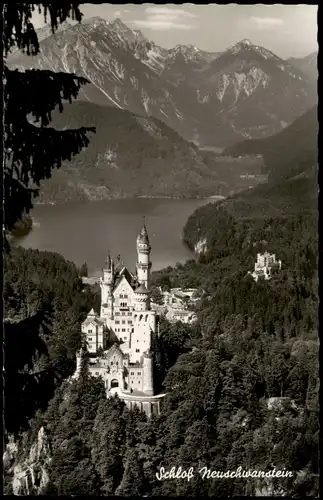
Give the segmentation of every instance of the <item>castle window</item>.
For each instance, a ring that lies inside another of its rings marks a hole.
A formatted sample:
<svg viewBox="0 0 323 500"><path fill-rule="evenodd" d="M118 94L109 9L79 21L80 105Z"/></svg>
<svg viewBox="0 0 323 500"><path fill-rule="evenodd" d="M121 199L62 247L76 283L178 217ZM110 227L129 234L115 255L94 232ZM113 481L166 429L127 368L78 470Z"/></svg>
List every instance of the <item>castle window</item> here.
<svg viewBox="0 0 323 500"><path fill-rule="evenodd" d="M124 337L125 342L127 338L128 337Z"/></svg>
<svg viewBox="0 0 323 500"><path fill-rule="evenodd" d="M111 363L111 367L113 365L113 361L111 361L110 365Z"/></svg>
<svg viewBox="0 0 323 500"><path fill-rule="evenodd" d="M117 324L120 324L120 320L115 320L116 325Z"/></svg>
<svg viewBox="0 0 323 500"><path fill-rule="evenodd" d="M140 349L136 349L136 352L140 352Z"/></svg>
<svg viewBox="0 0 323 500"><path fill-rule="evenodd" d="M138 372L137 375L140 376L141 374L141 372Z"/></svg>
<svg viewBox="0 0 323 500"><path fill-rule="evenodd" d="M120 294L120 298L123 298L123 294Z"/></svg>
<svg viewBox="0 0 323 500"><path fill-rule="evenodd" d="M98 377L99 373L100 372L95 372L95 376L96 374Z"/></svg>
<svg viewBox="0 0 323 500"><path fill-rule="evenodd" d="M122 320L122 324L125 324L125 320Z"/></svg>
<svg viewBox="0 0 323 500"><path fill-rule="evenodd" d="M134 375L134 372L131 372L130 375Z"/></svg>
<svg viewBox="0 0 323 500"><path fill-rule="evenodd" d="M128 324L130 324L131 326L132 322L131 320L130 320L128 320Z"/></svg>
<svg viewBox="0 0 323 500"><path fill-rule="evenodd" d="M133 314L130 312L128 312L128 316L131 316Z"/></svg>
<svg viewBox="0 0 323 500"><path fill-rule="evenodd" d="M88 333L92 333L92 329L90 329L89 328Z"/></svg>
<svg viewBox="0 0 323 500"><path fill-rule="evenodd" d="M115 314L116 316L120 315L120 312L116 311Z"/></svg>
<svg viewBox="0 0 323 500"><path fill-rule="evenodd" d="M127 293L126 295L125 293L124 298L127 299L128 297Z"/></svg>

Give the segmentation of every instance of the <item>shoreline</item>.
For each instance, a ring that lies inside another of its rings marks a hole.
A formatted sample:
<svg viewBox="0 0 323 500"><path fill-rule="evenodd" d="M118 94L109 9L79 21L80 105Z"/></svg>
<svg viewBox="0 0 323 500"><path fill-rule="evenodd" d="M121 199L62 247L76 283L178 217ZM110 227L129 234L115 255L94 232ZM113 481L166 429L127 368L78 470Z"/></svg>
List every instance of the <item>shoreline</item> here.
<svg viewBox="0 0 323 500"><path fill-rule="evenodd" d="M145 199L170 200L208 200L206 199L215 200L223 200L227 197L222 195L198 196L191 197L183 196L160 196L140 195L142 196L128 197L116 197L103 199L91 200L90 199L84 200L68 200L65 202L52 202L54 201L46 202L35 202L34 206L60 206L70 204L78 203L83 204L100 202L109 201L132 200Z"/></svg>

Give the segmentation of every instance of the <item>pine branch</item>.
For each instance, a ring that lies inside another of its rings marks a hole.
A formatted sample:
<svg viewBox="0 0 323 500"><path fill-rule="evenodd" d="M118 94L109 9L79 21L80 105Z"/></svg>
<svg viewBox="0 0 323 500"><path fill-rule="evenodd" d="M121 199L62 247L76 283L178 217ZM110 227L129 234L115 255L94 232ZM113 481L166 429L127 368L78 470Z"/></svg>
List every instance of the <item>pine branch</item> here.
<svg viewBox="0 0 323 500"><path fill-rule="evenodd" d="M37 128L25 120L18 129L14 128L7 138L7 144L19 144L19 148L15 147L11 153L7 153L6 160L4 182L4 195L5 203L4 207L5 223L5 229L10 231L19 219L32 208L32 200L38 196L39 191L34 185L40 186L40 181L50 178L53 168L60 168L63 160L71 160L71 157L79 153L90 143L86 133L96 131L93 127L59 131L52 128Z"/></svg>
<svg viewBox="0 0 323 500"><path fill-rule="evenodd" d="M4 69L5 85L4 92L5 116L6 127L10 127L15 121L17 126L22 118L29 114L33 115L42 126L47 126L51 119L51 112L57 107L61 113L63 110L63 100L67 100L71 102L73 97L75 100L82 85L90 82L85 78L62 72L57 73L47 70L26 70L24 73L17 70L9 70L6 66Z"/></svg>
<svg viewBox="0 0 323 500"><path fill-rule="evenodd" d="M32 14L37 6L39 14L43 13L45 24L49 16L53 34L58 26L58 20L60 24L68 18L81 22L83 15L79 9L79 3L71 3L61 2L37 4L8 2L4 6L3 15L4 19L3 32L3 47L5 56L7 56L9 51L16 46L28 55L35 55L39 53L39 45L36 32L31 22Z"/></svg>

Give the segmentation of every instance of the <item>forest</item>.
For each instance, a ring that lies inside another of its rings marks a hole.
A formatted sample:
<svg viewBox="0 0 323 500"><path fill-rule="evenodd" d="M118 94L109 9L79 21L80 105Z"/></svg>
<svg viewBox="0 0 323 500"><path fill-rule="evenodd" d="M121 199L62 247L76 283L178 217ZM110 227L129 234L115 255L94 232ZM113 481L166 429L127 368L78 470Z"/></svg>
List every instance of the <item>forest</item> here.
<svg viewBox="0 0 323 500"><path fill-rule="evenodd" d="M278 175L271 175L270 183L229 198L222 203L201 208L190 217L184 229L184 240L192 248L203 239L205 250L185 264L165 269L153 275L154 285L197 287L202 298L197 308L198 322L193 326L170 324L162 319L155 355L156 389L167 392L160 415L149 418L138 410L129 411L117 397L106 398L102 380L90 377L85 355L78 380L71 378L75 369L75 355L82 343L80 326L90 308L99 311L99 289L82 284L81 276L86 274L86 263L80 268L55 253L23 249L9 241L4 250L4 447L4 494L14 494L20 471L29 479L20 485L20 495L75 496L258 496L318 496L319 390L317 185L316 154L297 151L297 177L285 180L291 173L289 160L277 161ZM66 99L75 98L84 80L71 75L42 72L11 72L6 70L5 177L5 230L9 232L30 208L39 191L30 188L30 176L37 186L67 159L89 145L86 134L91 128L57 131L48 127L52 111L58 106L62 111L62 93ZM6 55L14 45L34 55L39 49L37 37L30 22L32 4L9 4L5 6L6 21L3 40ZM191 481L181 479L157 480L162 466L168 471L172 466L199 469L203 467L224 472L238 469L268 471L275 469L292 471L292 477L207 480L196 474ZM283 268L268 282L255 282L247 272L253 268L257 253L266 250L275 253ZM82 20L77 4L49 4L52 28L65 20L73 7L73 19ZM25 118L30 113L42 123L37 130ZM33 474L23 466L32 461ZM52 92L41 93L45 82ZM284 139L285 152L291 148ZM38 449L41 435L43 447Z"/></svg>
<svg viewBox="0 0 323 500"><path fill-rule="evenodd" d="M207 237L208 249L197 258L153 274L154 285L168 286L199 287L202 299L197 307L198 322L193 326L160 322L160 334L155 355L156 389L168 392L160 415L148 419L138 411L129 411L117 397L106 399L102 382L88 376L86 358L80 380L69 380L75 368L75 353L81 344L80 323L93 305L99 310L99 292L95 287L83 286L79 276L85 272L56 254L12 247L5 258L6 400L6 435L15 434L21 462L40 428L44 427L50 446L49 483L40 493L49 495L188 496L198 495L213 496L256 495L261 493L296 496L313 496L318 494L318 428L319 407L317 231L317 211L313 199L314 177L311 173L302 183L304 197L301 204L296 193L300 187L290 179L289 190L279 185L266 186L271 193L271 208L260 216L254 209L251 195L249 213L239 217L232 206L238 203L239 195L218 205L211 204L201 208L188 220L184 233L188 244L194 244L199 234ZM181 479L158 481L156 475L162 466L168 471L174 465L185 469L207 467L214 470L226 471L238 468L267 471L273 468L293 471L293 478L273 479L269 484L259 479L236 479L206 480L197 475L190 481ZM253 266L257 253L266 249L282 260L282 270L268 282L255 282L247 273ZM5 475L6 492L11 493L13 468L8 464ZM282 193L289 194L287 211L282 203ZM279 405L270 407L271 398L282 398Z"/></svg>

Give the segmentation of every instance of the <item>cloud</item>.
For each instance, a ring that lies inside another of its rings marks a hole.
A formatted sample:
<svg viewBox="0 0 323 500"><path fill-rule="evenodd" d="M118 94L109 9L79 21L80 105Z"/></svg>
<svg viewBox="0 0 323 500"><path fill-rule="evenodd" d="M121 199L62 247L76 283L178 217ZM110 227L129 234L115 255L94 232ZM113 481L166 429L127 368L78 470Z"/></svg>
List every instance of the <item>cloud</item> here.
<svg viewBox="0 0 323 500"><path fill-rule="evenodd" d="M262 18L253 16L251 18L250 16L250 21L255 25L256 29L261 30L268 30L273 29L284 24L284 23L283 19L279 18L274 18L266 17Z"/></svg>
<svg viewBox="0 0 323 500"><path fill-rule="evenodd" d="M166 7L146 7L145 12L149 15L166 15L179 17L192 18L198 17L197 15L187 11L183 9L173 9Z"/></svg>
<svg viewBox="0 0 323 500"><path fill-rule="evenodd" d="M134 20L130 23L138 27L144 28L148 28L157 31L164 31L172 29L187 30L195 29L195 26L187 24L180 23L176 23L172 21L149 20Z"/></svg>
<svg viewBox="0 0 323 500"><path fill-rule="evenodd" d="M147 7L145 10L145 19L135 20L131 21L131 24L141 28L148 28L157 31L165 31L173 29L182 30L190 30L195 29L194 25L187 23L187 20L198 17L198 16L183 9L174 9L166 7L159 7Z"/></svg>
<svg viewBox="0 0 323 500"><path fill-rule="evenodd" d="M114 15L115 18L120 18L122 16L122 12L118 10L116 11L115 11L113 15Z"/></svg>

